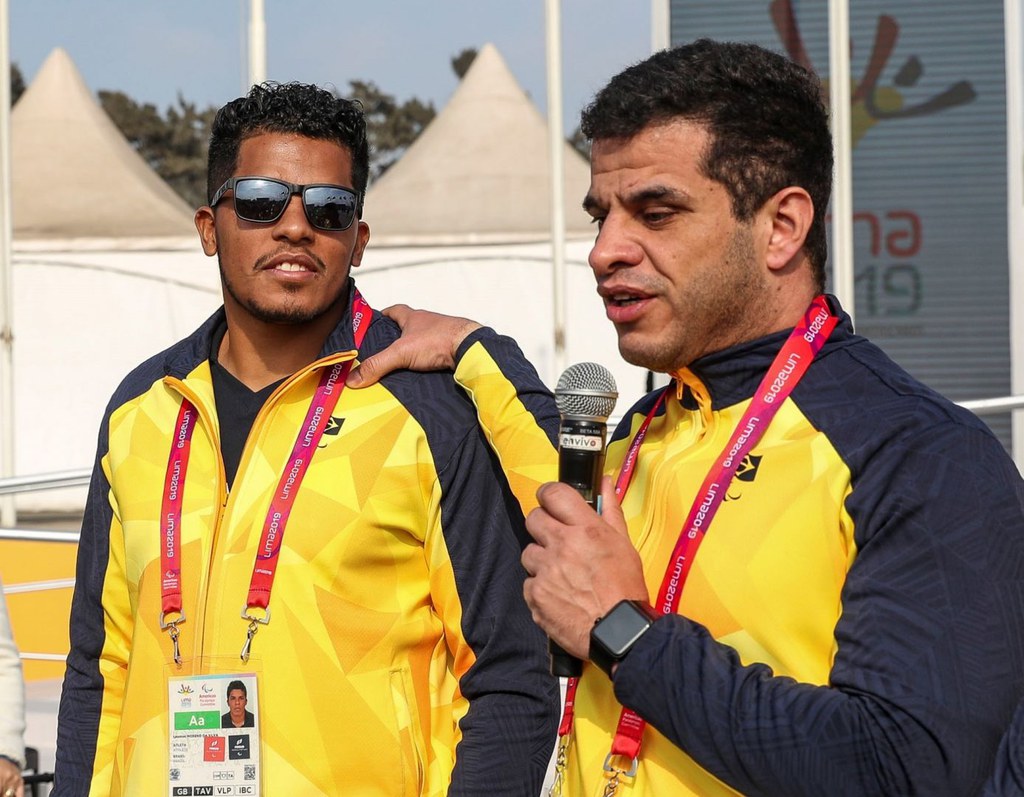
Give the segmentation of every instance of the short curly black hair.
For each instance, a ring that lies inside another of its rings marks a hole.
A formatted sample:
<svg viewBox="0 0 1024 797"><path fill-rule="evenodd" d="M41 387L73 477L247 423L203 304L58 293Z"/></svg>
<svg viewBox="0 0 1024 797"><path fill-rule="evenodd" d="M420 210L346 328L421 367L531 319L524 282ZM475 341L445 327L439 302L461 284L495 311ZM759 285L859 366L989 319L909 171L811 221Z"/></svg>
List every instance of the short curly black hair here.
<svg viewBox="0 0 1024 797"><path fill-rule="evenodd" d="M369 174L369 151L364 114L358 102L338 97L330 91L313 85L294 82L282 83L266 82L252 87L248 94L224 105L217 113L213 122L208 157L207 200L211 200L216 190L235 173L241 142L253 136L266 133L291 133L334 142L346 148L351 154L353 187L358 192L357 215L362 216L363 199Z"/></svg>
<svg viewBox="0 0 1024 797"><path fill-rule="evenodd" d="M684 119L704 125L712 136L701 167L705 176L723 185L730 194L733 214L740 221L749 221L770 197L787 186L802 186L812 198L815 213L805 246L819 290L824 290L827 249L825 217L832 186L833 149L821 84L815 75L783 56L755 45L703 39L655 54L616 75L582 113L581 130L589 140L631 138L649 126Z"/></svg>

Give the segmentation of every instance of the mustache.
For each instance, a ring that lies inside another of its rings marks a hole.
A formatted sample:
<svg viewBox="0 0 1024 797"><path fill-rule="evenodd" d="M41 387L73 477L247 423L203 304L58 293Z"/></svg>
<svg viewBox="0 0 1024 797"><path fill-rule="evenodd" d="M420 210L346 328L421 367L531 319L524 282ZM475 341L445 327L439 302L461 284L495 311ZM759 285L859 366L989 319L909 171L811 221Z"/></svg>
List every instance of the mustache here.
<svg viewBox="0 0 1024 797"><path fill-rule="evenodd" d="M254 264L254 270L263 270L274 260L284 254L296 254L295 250L282 250L278 252L266 254L257 258ZM317 271L321 273L326 272L327 268L325 262L313 252L303 249L298 251L305 257L312 261Z"/></svg>

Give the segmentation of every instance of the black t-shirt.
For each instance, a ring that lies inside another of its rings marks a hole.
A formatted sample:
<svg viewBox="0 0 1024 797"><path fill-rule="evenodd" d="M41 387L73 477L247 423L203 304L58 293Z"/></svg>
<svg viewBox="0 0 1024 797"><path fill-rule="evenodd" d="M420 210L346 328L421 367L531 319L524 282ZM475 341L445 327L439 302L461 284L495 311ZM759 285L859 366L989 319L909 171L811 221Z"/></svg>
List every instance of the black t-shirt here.
<svg viewBox="0 0 1024 797"><path fill-rule="evenodd" d="M222 325L214 335L210 357L212 378L216 408L220 426L221 450L224 461L228 487L232 485L248 435L259 412L267 399L284 380L280 380L254 392L225 369L217 359L217 354L226 330L226 325Z"/></svg>

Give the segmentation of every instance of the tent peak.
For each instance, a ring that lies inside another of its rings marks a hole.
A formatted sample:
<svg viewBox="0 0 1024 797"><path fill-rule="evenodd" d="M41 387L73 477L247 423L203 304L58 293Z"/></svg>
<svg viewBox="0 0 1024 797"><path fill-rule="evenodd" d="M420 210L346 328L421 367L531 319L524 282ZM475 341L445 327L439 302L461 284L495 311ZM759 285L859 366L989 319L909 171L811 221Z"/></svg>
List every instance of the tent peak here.
<svg viewBox="0 0 1024 797"><path fill-rule="evenodd" d="M484 44L449 101L395 165L371 186L366 198L366 216L376 241L443 240L483 241L541 239L550 236L551 203L548 128L543 116L513 75L495 45ZM563 173L567 233L593 234L590 224L578 205L589 185L589 167L584 157L565 142Z"/></svg>
<svg viewBox="0 0 1024 797"><path fill-rule="evenodd" d="M99 105L67 51L60 47L53 49L11 112L12 176L12 199L15 238L111 238L192 235L191 209L137 153ZM61 190L40 192L39 185L60 186Z"/></svg>

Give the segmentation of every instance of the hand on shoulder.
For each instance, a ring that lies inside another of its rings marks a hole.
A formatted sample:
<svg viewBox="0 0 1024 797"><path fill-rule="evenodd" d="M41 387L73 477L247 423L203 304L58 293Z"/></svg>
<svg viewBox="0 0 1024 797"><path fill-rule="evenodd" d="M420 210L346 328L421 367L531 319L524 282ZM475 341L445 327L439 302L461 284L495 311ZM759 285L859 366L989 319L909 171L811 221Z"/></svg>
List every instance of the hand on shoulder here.
<svg viewBox="0 0 1024 797"><path fill-rule="evenodd" d="M346 382L347 386L356 388L369 386L379 381L383 376L396 370L431 371L453 369L455 364L455 353L468 335L482 326L478 323L466 318L449 316L424 310L416 310L402 303L385 308L382 313L396 322L402 330L402 336L384 350L366 359L352 370Z"/></svg>

